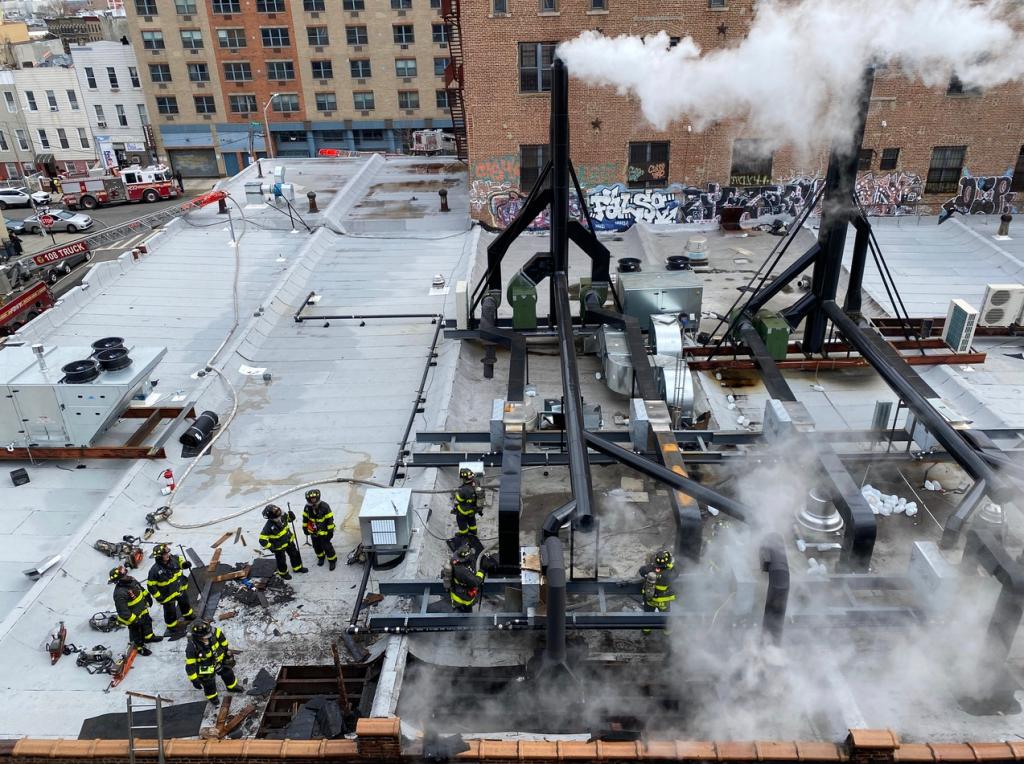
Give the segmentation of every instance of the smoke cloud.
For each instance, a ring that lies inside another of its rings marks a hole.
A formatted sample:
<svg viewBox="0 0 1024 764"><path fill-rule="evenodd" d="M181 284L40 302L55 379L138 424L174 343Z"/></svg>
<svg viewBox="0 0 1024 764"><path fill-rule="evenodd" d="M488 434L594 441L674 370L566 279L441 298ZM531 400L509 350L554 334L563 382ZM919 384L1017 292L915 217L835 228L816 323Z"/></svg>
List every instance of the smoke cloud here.
<svg viewBox="0 0 1024 764"><path fill-rule="evenodd" d="M684 117L699 131L722 119L741 118L774 146L790 144L802 152L850 142L864 68L885 64L928 86L945 86L954 73L966 86L991 87L1024 78L1024 39L1013 28L1022 11L1001 0L976 3L965 0L804 0L792 2L760 2L747 37L736 46L704 52L690 36L673 48L665 31L644 39L634 36L609 37L590 31L558 46L557 53L566 63L571 75L589 84L612 86L620 93L638 96L644 117L659 130Z"/></svg>

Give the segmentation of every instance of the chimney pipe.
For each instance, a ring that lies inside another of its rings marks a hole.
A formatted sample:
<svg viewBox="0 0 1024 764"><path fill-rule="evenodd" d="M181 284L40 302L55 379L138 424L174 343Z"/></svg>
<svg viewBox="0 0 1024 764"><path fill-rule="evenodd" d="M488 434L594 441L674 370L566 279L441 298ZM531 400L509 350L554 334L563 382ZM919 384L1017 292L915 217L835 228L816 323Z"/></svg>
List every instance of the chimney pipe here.
<svg viewBox="0 0 1024 764"><path fill-rule="evenodd" d="M1000 216L1000 223L998 228L997 235L1001 237L1009 237L1009 226L1013 219L1013 214L1005 213Z"/></svg>
<svg viewBox="0 0 1024 764"><path fill-rule="evenodd" d="M47 371L47 366L44 357L44 349L43 345L39 343L36 343L31 346L32 350L36 357L37 363L42 371Z"/></svg>
<svg viewBox="0 0 1024 764"><path fill-rule="evenodd" d="M562 541L556 536L550 536L544 540L541 549L543 563L545 567L547 612L546 619L546 642L544 655L545 663L549 666L565 664L567 652L566 645L566 576Z"/></svg>

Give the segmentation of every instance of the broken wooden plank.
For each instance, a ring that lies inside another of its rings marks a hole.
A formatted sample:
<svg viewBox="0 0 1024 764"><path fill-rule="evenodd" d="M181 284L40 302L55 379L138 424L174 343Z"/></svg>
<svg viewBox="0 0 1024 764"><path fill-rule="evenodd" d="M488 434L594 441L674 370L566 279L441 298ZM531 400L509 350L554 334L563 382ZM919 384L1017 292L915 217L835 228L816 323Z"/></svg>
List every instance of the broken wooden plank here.
<svg viewBox="0 0 1024 764"><path fill-rule="evenodd" d="M269 603L266 596L264 592L260 590L255 590L256 596L260 604L265 610L269 610Z"/></svg>
<svg viewBox="0 0 1024 764"><path fill-rule="evenodd" d="M215 542L210 546L216 549L222 544L229 538L231 537L232 533L230 532L226 532Z"/></svg>
<svg viewBox="0 0 1024 764"><path fill-rule="evenodd" d="M237 544L239 541L241 534L241 527L239 526L236 530L233 543Z"/></svg>
<svg viewBox="0 0 1024 764"><path fill-rule="evenodd" d="M228 719L223 728L223 732L225 736L231 733L235 729L247 718L255 712L256 708L254 704L247 704L236 714Z"/></svg>
<svg viewBox="0 0 1024 764"><path fill-rule="evenodd" d="M232 611L227 611L218 615L218 620L221 621L227 620L233 618L238 614L238 610L230 610Z"/></svg>
<svg viewBox="0 0 1024 764"><path fill-rule="evenodd" d="M137 447L141 445L152 432L163 418L159 410L155 410L150 415L128 440L126 441L125 446L130 447Z"/></svg>
<svg viewBox="0 0 1024 764"><path fill-rule="evenodd" d="M247 546L244 535L239 534L241 535L239 537L241 541L241 542L244 547Z"/></svg>
<svg viewBox="0 0 1024 764"><path fill-rule="evenodd" d="M224 699L218 712L214 726L216 727L218 731L223 730L225 724L229 716L230 712L231 702L233 699L231 695L227 695Z"/></svg>
<svg viewBox="0 0 1024 764"><path fill-rule="evenodd" d="M242 569L229 573L211 577L212 582L217 583L244 578L249 576L250 566L247 566Z"/></svg>
<svg viewBox="0 0 1024 764"><path fill-rule="evenodd" d="M207 572L211 573L215 572L221 556L222 552L221 548L217 547L214 552L208 565L207 566Z"/></svg>

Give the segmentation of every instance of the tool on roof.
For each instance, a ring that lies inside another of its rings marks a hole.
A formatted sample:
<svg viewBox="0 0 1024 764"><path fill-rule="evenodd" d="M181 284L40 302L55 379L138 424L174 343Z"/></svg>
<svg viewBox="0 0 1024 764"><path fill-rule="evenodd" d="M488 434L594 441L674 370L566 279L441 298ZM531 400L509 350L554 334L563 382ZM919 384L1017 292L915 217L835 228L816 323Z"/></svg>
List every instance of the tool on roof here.
<svg viewBox="0 0 1024 764"><path fill-rule="evenodd" d="M110 689L119 685L130 670L138 651L133 644L129 649L112 667L112 678L108 686L103 692L109 693Z"/></svg>
<svg viewBox="0 0 1024 764"><path fill-rule="evenodd" d="M94 542L93 547L109 557L121 559L128 567L137 568L142 564L144 557L143 549L138 545L142 542L142 538L129 535L124 535L121 542L110 542L99 538Z"/></svg>
<svg viewBox="0 0 1024 764"><path fill-rule="evenodd" d="M66 644L67 632L64 622L60 621L47 643L46 648L50 655L51 665L55 665L61 657L75 651L74 646Z"/></svg>
<svg viewBox="0 0 1024 764"><path fill-rule="evenodd" d="M100 611L91 616L89 622L91 628L101 632L110 632L122 628L122 624L117 620L117 615L115 611Z"/></svg>

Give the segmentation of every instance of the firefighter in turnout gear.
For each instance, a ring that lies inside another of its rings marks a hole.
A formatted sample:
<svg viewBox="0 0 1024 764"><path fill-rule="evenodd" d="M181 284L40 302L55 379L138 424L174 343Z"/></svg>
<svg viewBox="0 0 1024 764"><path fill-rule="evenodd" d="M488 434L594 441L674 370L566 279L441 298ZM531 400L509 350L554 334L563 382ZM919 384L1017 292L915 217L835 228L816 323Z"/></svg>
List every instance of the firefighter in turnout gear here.
<svg viewBox="0 0 1024 764"><path fill-rule="evenodd" d="M137 580L128 575L127 568L122 565L110 571L108 582L115 584L113 598L118 622L128 627L130 642L142 656L151 655L151 651L145 643L162 641L163 637L154 635L152 619L149 614L149 605L153 603L153 598Z"/></svg>
<svg viewBox="0 0 1024 764"><path fill-rule="evenodd" d="M295 515L291 511L284 513L281 508L270 503L264 508L263 512L266 522L259 538L259 544L274 553L277 564L277 575L286 580L290 580L291 576L286 563L290 560L293 572L300 573L309 572L303 566L296 543L295 537L289 523L295 521Z"/></svg>
<svg viewBox="0 0 1024 764"><path fill-rule="evenodd" d="M318 560L318 566L323 566L325 559L329 564L329 569L333 571L336 567L337 557L335 550L331 542L335 530L334 517L330 505L326 502L321 500L321 491L314 489L306 491L305 497L306 501L302 516L302 526L304 534L311 538L312 545Z"/></svg>
<svg viewBox="0 0 1024 764"><path fill-rule="evenodd" d="M458 529L456 533L456 538L464 538L477 535L477 525L476 516L484 511L481 506L482 498L475 482L475 476L472 470L467 468L461 468L459 474L462 485L455 491L454 504L451 511L456 517Z"/></svg>
<svg viewBox="0 0 1024 764"><path fill-rule="evenodd" d="M677 599L672 587L679 573L675 570L674 560L670 551L666 549L661 549L655 555L652 563L642 566L639 570L639 574L643 580L642 589L645 612L669 612L671 603ZM651 629L644 629L644 633L650 633Z"/></svg>
<svg viewBox="0 0 1024 764"><path fill-rule="evenodd" d="M453 610L466 613L472 612L474 605L479 601L486 576L483 570L476 569L476 554L470 544L463 544L454 554L451 560L451 585L449 594Z"/></svg>
<svg viewBox="0 0 1024 764"><path fill-rule="evenodd" d="M236 693L242 691L234 674L233 669L235 662L229 651L228 641L221 630L204 621L199 621L192 625L185 654L185 668L187 676L196 689L202 689L206 697L212 705L218 706L220 702L216 686L215 675L220 676L229 692Z"/></svg>
<svg viewBox="0 0 1024 764"><path fill-rule="evenodd" d="M186 623L196 619L188 597L189 581L187 571L192 564L180 555L172 555L169 544L160 543L155 545L152 554L155 561L149 572L146 588L156 601L162 605L165 621L169 634L179 626L183 629Z"/></svg>

